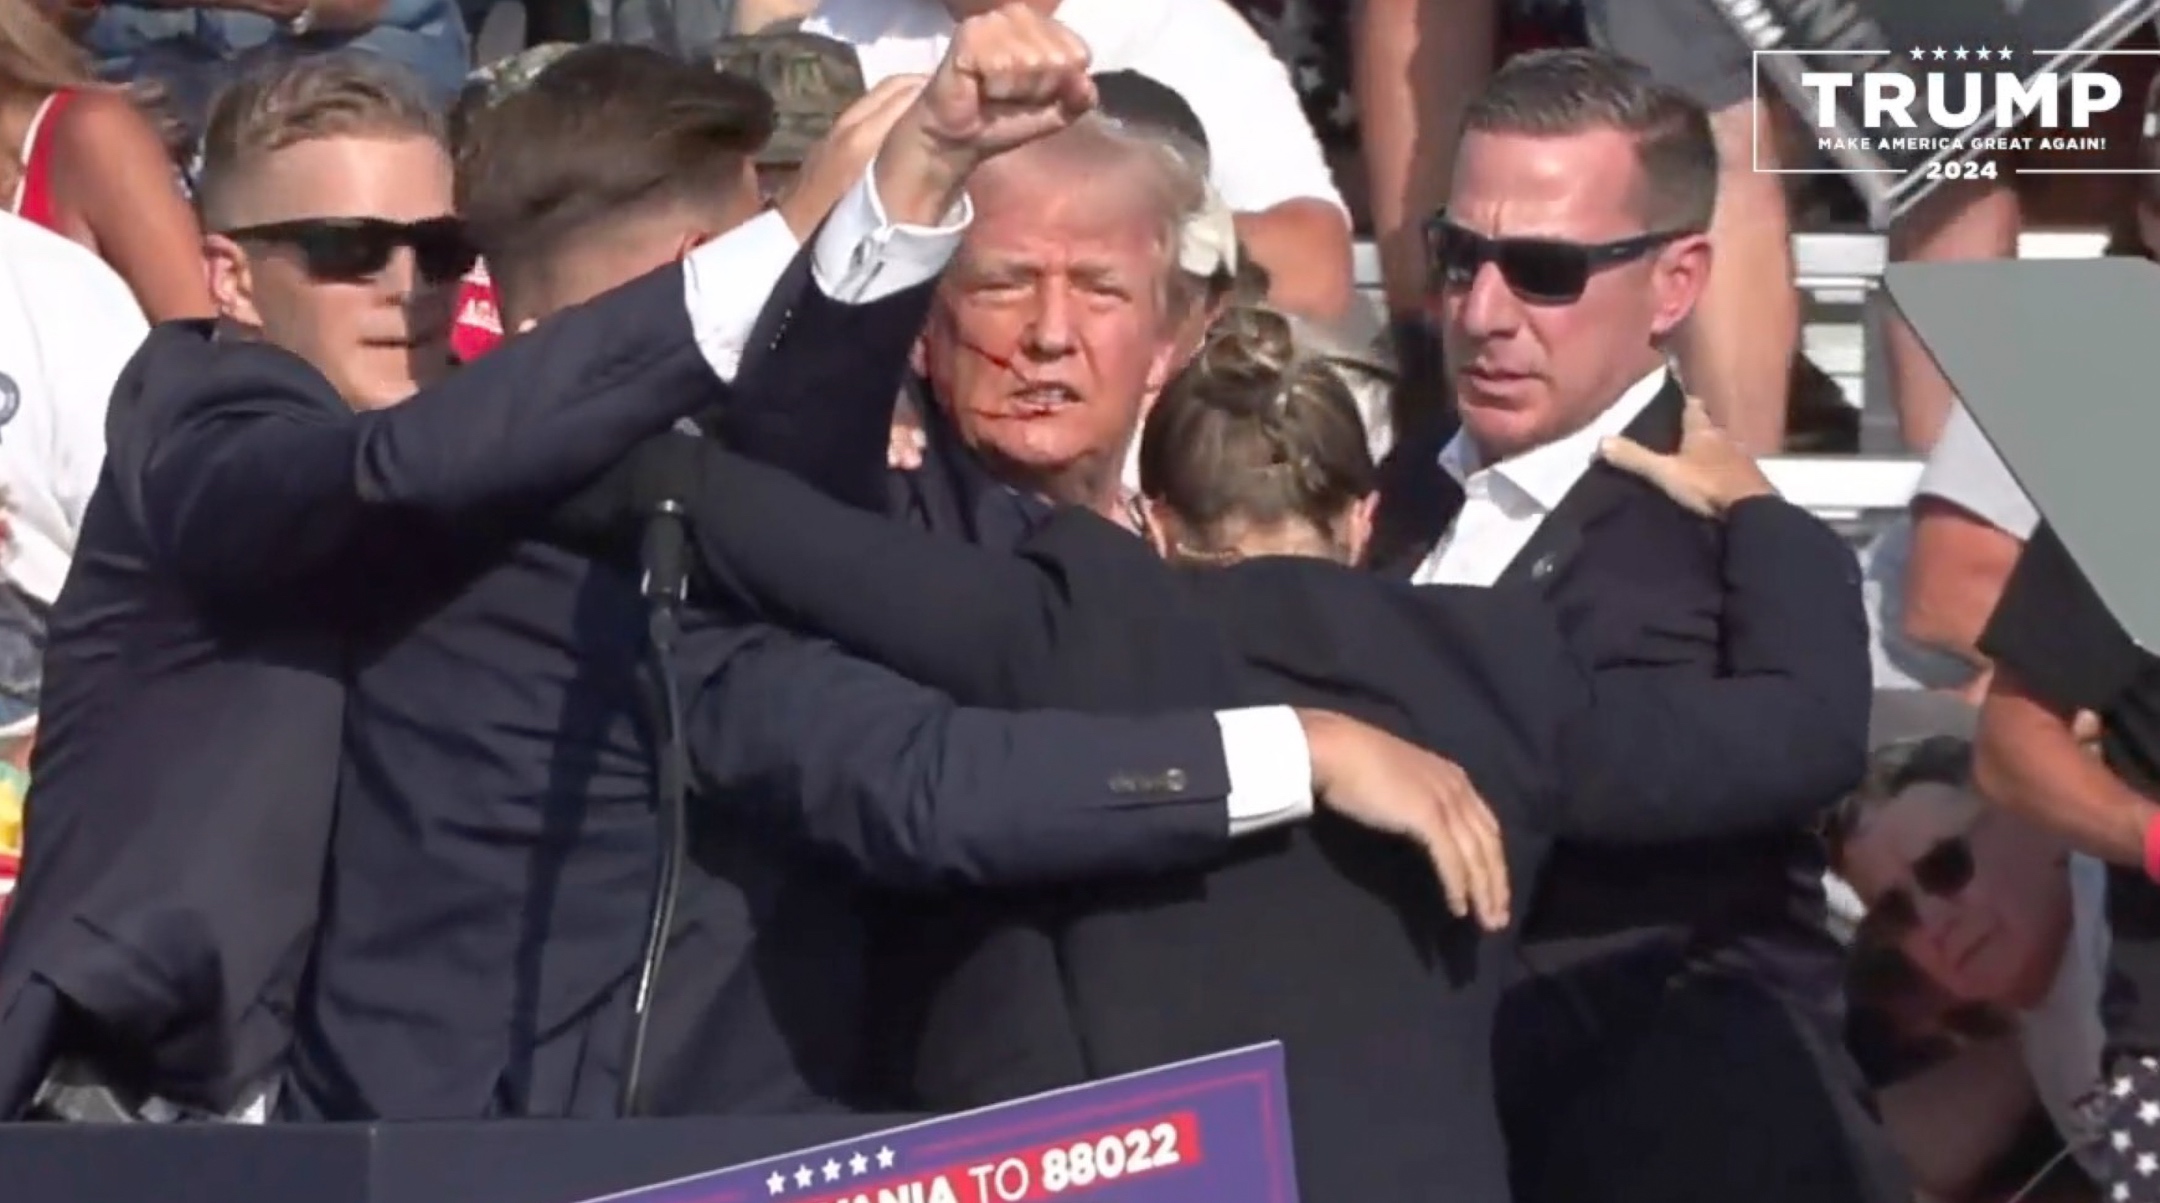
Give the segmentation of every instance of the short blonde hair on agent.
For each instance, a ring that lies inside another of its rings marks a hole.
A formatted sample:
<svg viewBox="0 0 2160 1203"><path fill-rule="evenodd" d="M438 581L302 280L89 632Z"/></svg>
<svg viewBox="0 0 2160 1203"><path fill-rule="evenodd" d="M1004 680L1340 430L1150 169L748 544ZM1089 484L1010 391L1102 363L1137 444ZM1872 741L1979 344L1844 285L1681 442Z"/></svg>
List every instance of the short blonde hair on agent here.
<svg viewBox="0 0 2160 1203"><path fill-rule="evenodd" d="M375 135L423 137L446 144L446 122L415 75L391 61L366 51L348 50L274 62L241 77L220 92L210 108L203 140L197 199L205 229L215 232L229 225L232 198L265 157L296 144L327 138Z"/></svg>

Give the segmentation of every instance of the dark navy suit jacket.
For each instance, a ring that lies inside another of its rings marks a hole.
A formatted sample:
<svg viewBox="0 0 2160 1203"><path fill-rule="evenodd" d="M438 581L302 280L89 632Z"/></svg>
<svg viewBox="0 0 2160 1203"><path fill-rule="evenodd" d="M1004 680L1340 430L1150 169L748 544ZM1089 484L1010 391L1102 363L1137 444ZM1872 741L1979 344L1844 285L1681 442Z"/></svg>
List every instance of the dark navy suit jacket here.
<svg viewBox="0 0 2160 1203"><path fill-rule="evenodd" d="M827 501L785 475L714 452L693 509L699 544L719 589L776 622L830 634L844 646L973 702L1094 708L1301 703L1352 712L1447 753L1469 770L1505 824L1519 897L1531 892L1549 835L1673 840L1720 829L1724 779L1657 771L1640 750L1688 744L1732 707L1779 696L1835 710L1857 698L1863 725L1868 682L1822 646L1837 643L1842 615L1794 609L1785 586L1847 556L1834 535L1803 513L1772 499L1736 510L1729 591L1746 628L1734 647L1738 676L1706 690L1638 674L1591 675L1580 666L1533 588L1415 590L1319 561L1275 558L1218 571L1172 572L1140 541L1085 512L1055 515L1008 555L909 532ZM1429 868L1406 847L1323 817L1308 831L1251 841L1210 871L1106 881L1058 894L974 901L947 920L942 971L922 1016L912 1085L934 1105L965 1106L1272 1038L1287 1041L1302 1176L1316 1195L1420 1198L1439 1180L1467 1198L1501 1198L1506 1165L1492 1107L1487 1046L1500 975L1477 971L1490 946L1440 911Z"/></svg>
<svg viewBox="0 0 2160 1203"><path fill-rule="evenodd" d="M1718 800L1698 838L1681 840L1648 824L1596 840L1564 840L1557 849L1523 934L1528 963L1549 972L1647 945L1670 948L1700 965L1722 965L1763 982L1828 1019L1838 1008L1841 956L1825 925L1824 854L1812 822L1854 784L1865 746L1865 701L1854 692L1865 680L1866 627L1855 564L1849 555L1781 574L1788 614L1807 609L1837 622L1820 653L1849 681L1844 697L1818 698L1776 691L1729 700L1690 742L1641 745L1634 770L1649 775L1688 773ZM1536 580L1559 613L1570 640L1599 672L1670 682L1677 689L1715 690L1733 670L1733 646L1756 633L1726 595L1732 574L1721 558L1720 531L1638 479L1597 462L1565 497L1502 576L1503 583ZM1463 492L1438 464L1448 431L1396 449L1385 466L1370 558L1378 571L1408 578L1460 511ZM1626 432L1655 451L1677 448L1684 395L1670 383Z"/></svg>
<svg viewBox="0 0 2160 1203"><path fill-rule="evenodd" d="M634 966L655 863L651 735L644 722L642 605L631 574L539 542L465 541L393 620L379 624L354 654L333 862L291 1073L290 1109L296 1117L342 1119L612 1114L627 1005L621 986ZM795 470L827 474L861 456L883 457L883 438L845 438L857 426L815 420L820 402L842 410L871 394L887 402L928 297L923 287L862 307L830 300L816 285L805 249L768 299L727 404L711 417L721 433ZM691 925L708 912L700 891L718 890L737 908L771 911L791 882L755 863L711 866L685 885ZM704 1086L706 1103L778 1108L802 1103L789 1084L712 1082ZM649 298L648 322L687 326L679 277L675 294ZM803 922L822 928L848 918L844 899L811 898ZM813 1061L804 1068L813 1095L827 1092L844 1076ZM668 1029L657 1035L653 1065L667 1067ZM700 824L694 847L728 846Z"/></svg>
<svg viewBox="0 0 2160 1203"><path fill-rule="evenodd" d="M139 1087L220 1110L284 1055L297 965L314 921L331 821L351 633L372 620L400 582L426 576L452 531L470 538L543 509L640 439L712 404L718 391L681 313L682 277L672 267L559 316L504 351L391 409L355 415L306 362L270 346L218 337L207 324L173 323L155 329L121 381L108 420L108 460L87 511L73 569L53 613L25 870L0 945L0 1116L20 1109L57 1046L88 1046Z"/></svg>
<svg viewBox="0 0 2160 1203"><path fill-rule="evenodd" d="M370 641L356 655L336 862L294 1078L299 1113L328 1118L611 1114L628 1003L654 866L652 751L638 681L643 612L627 572L535 542L477 551L412 617ZM833 1108L854 1096L865 1005L855 884L863 877L908 886L1057 874L1112 858L1203 857L1226 841L1227 774L1219 735L1205 710L1135 722L960 712L947 698L814 642L714 614L693 615L678 652L698 794L689 813L690 860L647 1051L649 1112L773 1112ZM816 289L806 254L777 288L718 425L726 442L809 478L857 482L850 501L882 509L888 415L928 300L928 286L866 305L840 305ZM1178 767L1184 785L1151 793L1145 818L1103 834L1086 822L1121 771ZM1065 819L1018 831L1006 818L1023 787ZM789 516L764 515L783 538Z"/></svg>

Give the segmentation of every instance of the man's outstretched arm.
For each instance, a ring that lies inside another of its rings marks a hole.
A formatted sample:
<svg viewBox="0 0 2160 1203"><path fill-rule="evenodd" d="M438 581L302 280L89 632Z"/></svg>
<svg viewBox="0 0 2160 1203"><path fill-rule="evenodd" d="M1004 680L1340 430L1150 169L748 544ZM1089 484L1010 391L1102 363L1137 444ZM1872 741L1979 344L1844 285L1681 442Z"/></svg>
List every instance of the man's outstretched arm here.
<svg viewBox="0 0 2160 1203"><path fill-rule="evenodd" d="M1118 716L1055 711L1004 712L959 707L944 696L823 643L774 630L711 627L686 632L678 660L686 697L686 735L697 793L745 808L744 818L843 860L872 881L901 887L1022 886L1201 865L1243 836L1307 818L1317 798L1357 821L1425 844L1459 913L1476 912L1494 926L1506 919L1507 889L1496 824L1461 772L1439 758L1348 718L1281 707Z"/></svg>

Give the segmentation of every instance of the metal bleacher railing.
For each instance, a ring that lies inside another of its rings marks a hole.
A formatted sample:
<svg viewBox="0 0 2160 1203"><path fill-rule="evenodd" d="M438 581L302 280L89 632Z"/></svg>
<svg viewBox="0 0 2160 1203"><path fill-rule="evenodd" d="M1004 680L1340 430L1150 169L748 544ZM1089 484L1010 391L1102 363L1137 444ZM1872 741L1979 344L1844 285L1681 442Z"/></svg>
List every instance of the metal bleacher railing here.
<svg viewBox="0 0 2160 1203"><path fill-rule="evenodd" d="M1885 400L1889 396L1881 326L1888 302L1878 288L1888 256L1885 240L1880 234L1858 232L1806 233L1795 237L1796 280L1804 295L1802 351L1839 385L1847 400L1862 414L1861 454L1829 456L1776 456L1764 462L1766 471L1783 495L1839 525L1868 526L1905 506L1921 471L1921 460L1899 449L1894 414ZM2037 231L2020 238L2021 258L2085 258L2099 255L2107 242L2104 233L2085 231ZM1357 246L1356 272L1361 289L1378 290L1378 261L1369 243Z"/></svg>

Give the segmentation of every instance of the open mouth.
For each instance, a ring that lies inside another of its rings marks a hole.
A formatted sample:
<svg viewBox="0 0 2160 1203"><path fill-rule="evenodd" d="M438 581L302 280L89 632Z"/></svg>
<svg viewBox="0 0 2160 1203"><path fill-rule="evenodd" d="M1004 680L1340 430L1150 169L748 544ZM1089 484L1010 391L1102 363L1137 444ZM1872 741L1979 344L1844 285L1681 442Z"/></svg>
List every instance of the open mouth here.
<svg viewBox="0 0 2160 1203"><path fill-rule="evenodd" d="M1078 403L1082 400L1081 395L1069 385L1053 382L1044 382L1029 385L1008 395L1016 411L1023 413L1044 413Z"/></svg>

